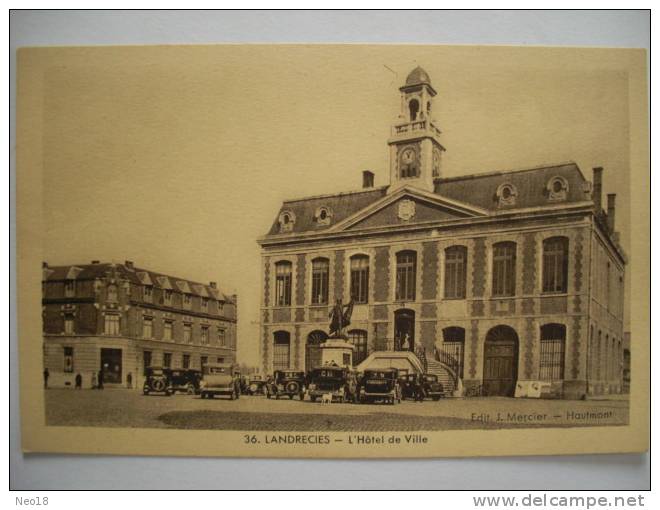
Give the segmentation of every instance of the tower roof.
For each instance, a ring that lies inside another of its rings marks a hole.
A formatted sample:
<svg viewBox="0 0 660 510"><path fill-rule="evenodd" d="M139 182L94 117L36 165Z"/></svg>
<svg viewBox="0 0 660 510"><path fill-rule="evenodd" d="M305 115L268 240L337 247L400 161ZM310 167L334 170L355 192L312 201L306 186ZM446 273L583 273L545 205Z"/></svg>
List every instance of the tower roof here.
<svg viewBox="0 0 660 510"><path fill-rule="evenodd" d="M405 86L413 86L422 84L426 84L431 85L430 75L425 71L422 67L418 66L410 72L407 76Z"/></svg>

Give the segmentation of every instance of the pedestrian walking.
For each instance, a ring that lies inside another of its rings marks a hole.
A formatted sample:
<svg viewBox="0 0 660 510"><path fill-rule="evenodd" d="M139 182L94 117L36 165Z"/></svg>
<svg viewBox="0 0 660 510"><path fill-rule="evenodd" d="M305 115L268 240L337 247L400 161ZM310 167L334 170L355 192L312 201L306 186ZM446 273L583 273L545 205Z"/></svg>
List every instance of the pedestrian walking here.
<svg viewBox="0 0 660 510"><path fill-rule="evenodd" d="M130 389L132 389L132 374L130 371L127 375L127 387Z"/></svg>
<svg viewBox="0 0 660 510"><path fill-rule="evenodd" d="M48 389L48 386L49 372L48 368L45 368L43 373L44 383L44 389Z"/></svg>
<svg viewBox="0 0 660 510"><path fill-rule="evenodd" d="M97 389L98 381L96 372L93 372L91 378L91 388L93 389Z"/></svg>
<svg viewBox="0 0 660 510"><path fill-rule="evenodd" d="M97 381L97 389L101 390L104 389L104 371L102 367L98 374Z"/></svg>
<svg viewBox="0 0 660 510"><path fill-rule="evenodd" d="M79 373L77 373L75 377L75 389L82 389L82 375Z"/></svg>

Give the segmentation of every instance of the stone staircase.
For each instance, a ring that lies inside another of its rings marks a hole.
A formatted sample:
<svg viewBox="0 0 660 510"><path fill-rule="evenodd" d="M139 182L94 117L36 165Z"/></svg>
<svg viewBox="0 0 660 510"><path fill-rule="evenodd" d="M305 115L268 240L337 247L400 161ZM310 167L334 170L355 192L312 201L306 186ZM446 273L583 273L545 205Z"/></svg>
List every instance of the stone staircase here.
<svg viewBox="0 0 660 510"><path fill-rule="evenodd" d="M443 363L431 358L426 358L426 372L437 376L439 381L443 386L446 397L453 396L453 393L456 388L456 379L452 370Z"/></svg>

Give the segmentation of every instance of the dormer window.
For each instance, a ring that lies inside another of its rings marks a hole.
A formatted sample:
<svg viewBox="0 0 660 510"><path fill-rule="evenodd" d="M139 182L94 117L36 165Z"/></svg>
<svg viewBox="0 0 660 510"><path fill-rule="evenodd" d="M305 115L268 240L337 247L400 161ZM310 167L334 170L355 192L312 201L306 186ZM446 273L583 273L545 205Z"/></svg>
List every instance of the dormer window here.
<svg viewBox="0 0 660 510"><path fill-rule="evenodd" d="M163 294L164 298L164 302L166 305L170 305L171 304L172 296L172 290L170 289L165 289Z"/></svg>
<svg viewBox="0 0 660 510"><path fill-rule="evenodd" d="M184 307L189 308L191 308L192 298L192 297L190 294L186 293L183 296L183 301Z"/></svg>
<svg viewBox="0 0 660 510"><path fill-rule="evenodd" d="M149 285L143 287L143 300L150 303L152 302L153 292L153 286Z"/></svg>
<svg viewBox="0 0 660 510"><path fill-rule="evenodd" d="M201 306L203 311L207 311L208 309L208 298L204 297L203 297L201 301Z"/></svg>
<svg viewBox="0 0 660 510"><path fill-rule="evenodd" d="M107 301L110 302L117 302L117 286L113 284L112 284L107 287Z"/></svg>
<svg viewBox="0 0 660 510"><path fill-rule="evenodd" d="M513 184L508 183L504 183L498 187L496 194L499 206L510 206L515 205L518 192L516 188Z"/></svg>
<svg viewBox="0 0 660 510"><path fill-rule="evenodd" d="M317 209L314 217L317 225L329 225L331 221L332 216L333 216L332 212L329 208L321 206Z"/></svg>
<svg viewBox="0 0 660 510"><path fill-rule="evenodd" d="M75 280L67 280L65 283L65 297L74 297L75 295Z"/></svg>
<svg viewBox="0 0 660 510"><path fill-rule="evenodd" d="M291 232L295 223L295 215L290 211L283 211L280 215L278 219L280 227L280 232Z"/></svg>
<svg viewBox="0 0 660 510"><path fill-rule="evenodd" d="M568 191L568 184L567 180L563 177L559 176L555 176L549 180L546 189L548 196L548 201L561 201L566 200Z"/></svg>

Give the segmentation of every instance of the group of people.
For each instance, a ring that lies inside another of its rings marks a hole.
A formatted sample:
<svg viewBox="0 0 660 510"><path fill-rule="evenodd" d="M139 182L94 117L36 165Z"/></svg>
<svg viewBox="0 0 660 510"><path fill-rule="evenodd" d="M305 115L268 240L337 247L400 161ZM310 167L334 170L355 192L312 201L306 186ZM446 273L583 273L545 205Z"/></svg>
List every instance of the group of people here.
<svg viewBox="0 0 660 510"><path fill-rule="evenodd" d="M95 371L92 375L91 384L91 389L104 389L104 372L102 368L97 374ZM83 379L82 375L79 373L77 373L74 379L75 389L82 389ZM43 373L44 383L44 389L48 389L48 382L50 375L48 368L46 368Z"/></svg>

